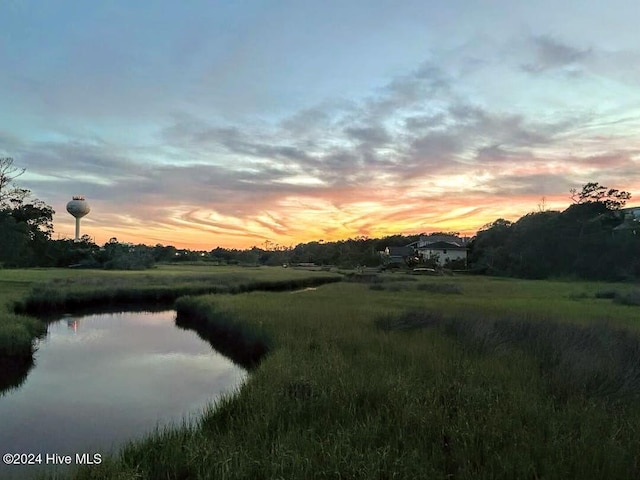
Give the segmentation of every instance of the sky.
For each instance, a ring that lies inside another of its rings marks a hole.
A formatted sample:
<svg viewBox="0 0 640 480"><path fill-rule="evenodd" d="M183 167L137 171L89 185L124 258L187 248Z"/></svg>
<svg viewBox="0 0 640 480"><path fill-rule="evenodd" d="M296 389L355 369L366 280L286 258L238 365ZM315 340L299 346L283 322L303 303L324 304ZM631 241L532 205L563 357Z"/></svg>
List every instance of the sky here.
<svg viewBox="0 0 640 480"><path fill-rule="evenodd" d="M74 238L74 220L64 208L73 195L85 195L92 212L82 220L82 231L100 245L115 236L119 241L204 250L272 245L293 246L301 242L448 231L469 235L498 218L513 220L542 209L565 210L571 203L570 190L592 182L632 193L631 207L640 203L640 12L634 0L593 1L434 0L211 0L169 1L0 0L0 156L9 156L27 172L15 181L55 209L53 238Z"/></svg>

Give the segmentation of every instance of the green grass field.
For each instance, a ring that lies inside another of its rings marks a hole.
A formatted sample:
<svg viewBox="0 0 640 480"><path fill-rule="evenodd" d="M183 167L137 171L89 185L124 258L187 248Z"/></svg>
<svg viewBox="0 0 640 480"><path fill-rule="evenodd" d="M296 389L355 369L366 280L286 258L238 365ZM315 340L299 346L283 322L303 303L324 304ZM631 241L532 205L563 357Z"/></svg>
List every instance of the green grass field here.
<svg viewBox="0 0 640 480"><path fill-rule="evenodd" d="M635 285L553 281L530 281L465 276L419 277L387 273L372 280L364 278L291 291L192 296L178 301L179 314L197 318L193 326L205 337L227 327L268 346L269 350L239 391L216 402L194 426L154 432L147 439L125 446L119 454L100 465L84 468L70 475L77 479L298 478L427 478L484 479L542 478L627 479L640 477L640 377L638 335L640 307L620 304L598 293L613 290L622 294L638 290ZM282 280L288 275L310 275L281 269L241 270L165 269L128 275L142 275L129 288L164 281L178 285L217 272L236 282L242 275L263 275L262 280ZM87 274L64 271L0 271L1 298L7 305L28 295L32 282ZM71 293L88 287L88 282L56 281ZM125 279L116 272L94 272L95 278Z"/></svg>

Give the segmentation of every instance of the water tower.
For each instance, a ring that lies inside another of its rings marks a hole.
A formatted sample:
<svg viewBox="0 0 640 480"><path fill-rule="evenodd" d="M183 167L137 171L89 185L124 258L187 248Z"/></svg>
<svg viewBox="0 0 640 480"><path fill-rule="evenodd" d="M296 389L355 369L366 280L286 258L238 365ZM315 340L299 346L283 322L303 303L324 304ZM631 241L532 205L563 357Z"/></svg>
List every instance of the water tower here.
<svg viewBox="0 0 640 480"><path fill-rule="evenodd" d="M76 218L75 237L75 241L80 241L80 219L89 213L90 209L89 204L85 200L83 196L73 196L72 201L68 202L66 208L69 213Z"/></svg>

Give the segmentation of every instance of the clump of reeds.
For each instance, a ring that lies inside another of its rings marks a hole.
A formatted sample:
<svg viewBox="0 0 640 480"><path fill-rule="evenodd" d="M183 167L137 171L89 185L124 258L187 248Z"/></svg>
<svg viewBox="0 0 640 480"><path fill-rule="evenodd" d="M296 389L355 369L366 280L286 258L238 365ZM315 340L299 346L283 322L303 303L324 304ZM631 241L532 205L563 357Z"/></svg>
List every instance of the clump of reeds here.
<svg viewBox="0 0 640 480"><path fill-rule="evenodd" d="M46 326L37 319L25 316L2 312L0 315L0 357L22 357L31 358L33 351L34 339L46 333Z"/></svg>
<svg viewBox="0 0 640 480"><path fill-rule="evenodd" d="M640 337L626 330L616 329L606 324L583 326L541 319L525 318L500 318L494 319L466 316L446 317L426 311L412 311L398 317L383 317L376 322L379 328L387 330L410 330L427 327L437 327L447 334L456 338L473 351L493 354L518 349L534 357L556 398L565 399L575 395L602 398L615 401L640 395Z"/></svg>
<svg viewBox="0 0 640 480"><path fill-rule="evenodd" d="M615 296L614 301L616 303L627 305L640 306L640 290L634 290L623 294L619 294Z"/></svg>
<svg viewBox="0 0 640 480"><path fill-rule="evenodd" d="M381 282L373 283L369 286L369 290L386 291L397 292L410 290L414 289L414 285L409 282L395 282L391 283Z"/></svg>
<svg viewBox="0 0 640 480"><path fill-rule="evenodd" d="M625 305L629 305L636 306L640 305L640 290L634 290L623 292L611 289L601 290L595 293L595 298L604 299L612 299L614 303Z"/></svg>
<svg viewBox="0 0 640 480"><path fill-rule="evenodd" d="M432 293L449 294L462 294L463 290L461 286L456 284L446 283L422 283L417 286L418 290Z"/></svg>
<svg viewBox="0 0 640 480"><path fill-rule="evenodd" d="M436 312L416 311L409 311L402 315L398 316L390 315L381 317L375 320L375 325L382 330L391 331L391 330L404 331L412 330L429 327L441 326L444 320L442 315Z"/></svg>
<svg viewBox="0 0 640 480"><path fill-rule="evenodd" d="M591 295L589 293L585 292L582 292L578 293L572 293L568 295L568 299L569 298L573 300L581 300L586 299L591 297Z"/></svg>
<svg viewBox="0 0 640 480"><path fill-rule="evenodd" d="M29 295L15 306L16 312L42 315L70 311L76 311L86 307L97 309L134 305L171 305L178 298L186 295L221 294L230 293L235 294L258 290L269 291L284 291L342 281L342 276L318 276L272 280L257 280L238 275L208 276L184 277L180 280L148 277L148 278L97 279L53 281L35 285Z"/></svg>
<svg viewBox="0 0 640 480"><path fill-rule="evenodd" d="M607 289L605 290L601 290L595 293L595 298L602 299L614 299L618 294L617 290Z"/></svg>
<svg viewBox="0 0 640 480"><path fill-rule="evenodd" d="M382 276L377 273L367 273L347 272L344 276L344 280L348 282L365 283L381 283L384 281Z"/></svg>

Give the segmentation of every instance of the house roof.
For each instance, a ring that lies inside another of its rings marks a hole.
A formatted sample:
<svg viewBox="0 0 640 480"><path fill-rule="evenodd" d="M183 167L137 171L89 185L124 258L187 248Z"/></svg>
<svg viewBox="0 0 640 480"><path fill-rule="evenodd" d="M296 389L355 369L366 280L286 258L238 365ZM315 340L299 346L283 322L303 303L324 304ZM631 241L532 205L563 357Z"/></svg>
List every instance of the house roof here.
<svg viewBox="0 0 640 480"><path fill-rule="evenodd" d="M630 216L634 218L635 219L640 219L640 206L637 206L633 207L629 207L620 209L619 212L624 216Z"/></svg>
<svg viewBox="0 0 640 480"><path fill-rule="evenodd" d="M400 247L387 247L387 253L391 256L399 256L404 257L413 256L415 253L414 249L408 246L404 246Z"/></svg>
<svg viewBox="0 0 640 480"><path fill-rule="evenodd" d="M461 245L457 243L442 241L436 241L438 242L429 243L423 246L419 247L419 249L438 250L442 250L446 249L453 250L467 250L467 247Z"/></svg>
<svg viewBox="0 0 640 480"><path fill-rule="evenodd" d="M460 238L454 235L449 235L437 234L435 235L421 236L416 245L420 248L437 243L442 243L442 242L462 247L465 242Z"/></svg>

